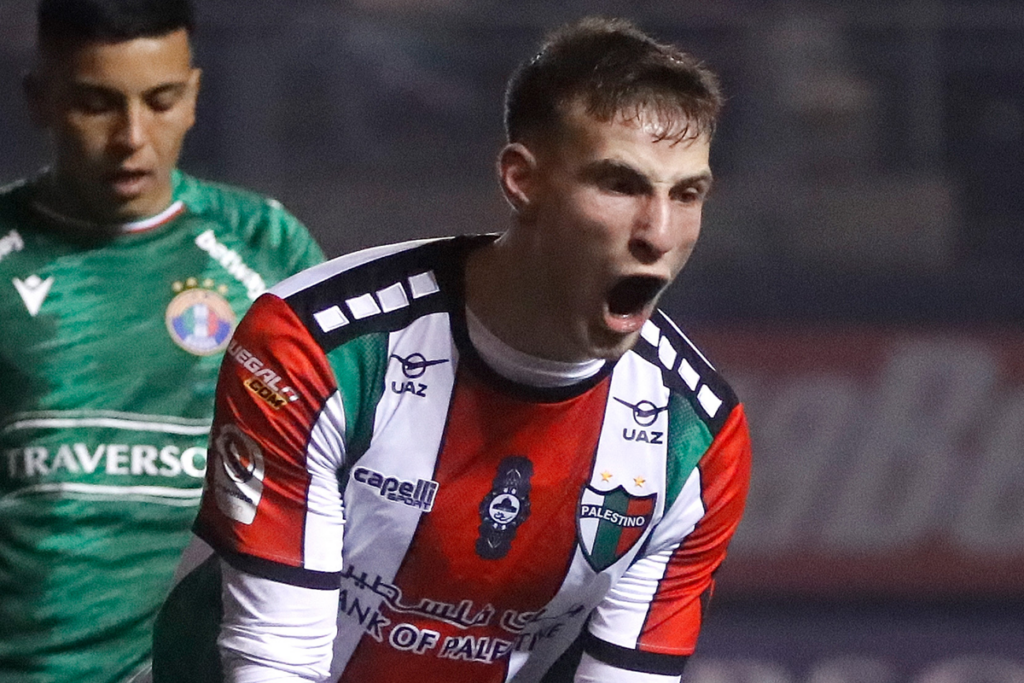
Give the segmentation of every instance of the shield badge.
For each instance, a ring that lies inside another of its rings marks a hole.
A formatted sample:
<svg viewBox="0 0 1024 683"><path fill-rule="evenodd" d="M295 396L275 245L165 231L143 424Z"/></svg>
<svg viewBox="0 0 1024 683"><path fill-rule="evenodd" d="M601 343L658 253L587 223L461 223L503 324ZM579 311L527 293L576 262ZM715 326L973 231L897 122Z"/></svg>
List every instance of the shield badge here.
<svg viewBox="0 0 1024 683"><path fill-rule="evenodd" d="M601 492L589 486L584 490L580 500L578 518L578 539L584 555L594 570L600 572L612 565L627 553L644 535L653 516L657 497L656 492L643 496L632 496L621 485L611 491Z"/></svg>

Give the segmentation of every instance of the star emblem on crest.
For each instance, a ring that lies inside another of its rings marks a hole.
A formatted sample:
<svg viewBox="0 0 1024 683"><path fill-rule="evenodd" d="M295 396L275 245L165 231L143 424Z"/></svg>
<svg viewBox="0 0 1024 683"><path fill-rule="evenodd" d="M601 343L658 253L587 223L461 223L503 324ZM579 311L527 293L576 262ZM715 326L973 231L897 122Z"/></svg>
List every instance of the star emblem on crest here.
<svg viewBox="0 0 1024 683"><path fill-rule="evenodd" d="M643 487L646 482L645 478L641 476L639 476L634 478L634 483L636 487L641 488Z"/></svg>
<svg viewBox="0 0 1024 683"><path fill-rule="evenodd" d="M613 478L613 474L611 472L605 471L600 474L603 483L604 482L608 482Z"/></svg>

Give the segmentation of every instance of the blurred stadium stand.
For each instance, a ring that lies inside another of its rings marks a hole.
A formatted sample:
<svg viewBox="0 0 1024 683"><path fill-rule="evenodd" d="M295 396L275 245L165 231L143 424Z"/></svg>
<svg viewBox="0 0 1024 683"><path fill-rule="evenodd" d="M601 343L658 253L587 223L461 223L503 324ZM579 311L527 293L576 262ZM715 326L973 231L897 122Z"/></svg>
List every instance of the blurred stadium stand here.
<svg viewBox="0 0 1024 683"><path fill-rule="evenodd" d="M624 15L663 38L680 42L721 73L729 101L713 153L716 182L696 256L666 299L666 306L735 383L749 407L755 443L755 474L747 519L738 536L687 683L1024 683L1024 163L1024 11L1017 0L855 0L591 1L401 0L199 0L198 61L205 71L199 123L188 141L183 166L195 174L254 186L279 198L307 223L330 254L416 236L501 230L506 212L493 178L493 158L501 144L501 95L505 77L547 29L586 13ZM32 0L0 0L0 182L36 171L45 143L28 125L17 83L31 56Z"/></svg>

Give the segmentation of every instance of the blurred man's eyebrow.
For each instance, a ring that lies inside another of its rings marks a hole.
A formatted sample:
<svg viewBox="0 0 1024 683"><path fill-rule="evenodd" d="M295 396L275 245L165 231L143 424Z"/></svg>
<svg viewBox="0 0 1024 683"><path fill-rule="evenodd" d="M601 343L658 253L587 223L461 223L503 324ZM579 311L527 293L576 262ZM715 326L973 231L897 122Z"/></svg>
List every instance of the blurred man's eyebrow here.
<svg viewBox="0 0 1024 683"><path fill-rule="evenodd" d="M174 81L157 85L150 89L146 90L144 94L150 95L168 91L180 91L185 89L188 85L187 81Z"/></svg>
<svg viewBox="0 0 1024 683"><path fill-rule="evenodd" d="M119 90L100 83L96 83L88 80L75 80L71 82L71 87L80 91L88 91L120 95L124 94ZM161 91L177 89L184 89L188 84L187 79L170 81L158 84L144 91L144 94L150 94Z"/></svg>

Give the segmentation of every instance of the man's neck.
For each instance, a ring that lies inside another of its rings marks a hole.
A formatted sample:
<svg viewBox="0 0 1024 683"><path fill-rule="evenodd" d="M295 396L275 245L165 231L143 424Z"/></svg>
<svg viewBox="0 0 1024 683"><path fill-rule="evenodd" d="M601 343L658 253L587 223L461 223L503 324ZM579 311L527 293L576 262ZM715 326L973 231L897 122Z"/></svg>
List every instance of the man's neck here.
<svg viewBox="0 0 1024 683"><path fill-rule="evenodd" d="M509 232L496 241L470 254L466 266L466 303L486 329L511 348L536 358L555 361L572 362L591 360L574 356L561 347L567 346L559 330L565 323L552 314L542 280L530 267L531 259L527 248L519 243Z"/></svg>
<svg viewBox="0 0 1024 683"><path fill-rule="evenodd" d="M115 211L105 212L90 205L79 196L67 181L63 181L51 171L44 174L38 182L34 203L35 208L47 217L60 223L68 229L98 235L113 235L147 229L161 224L178 213L180 209L179 202L173 202L173 194L168 196L161 209L145 216L119 215Z"/></svg>

